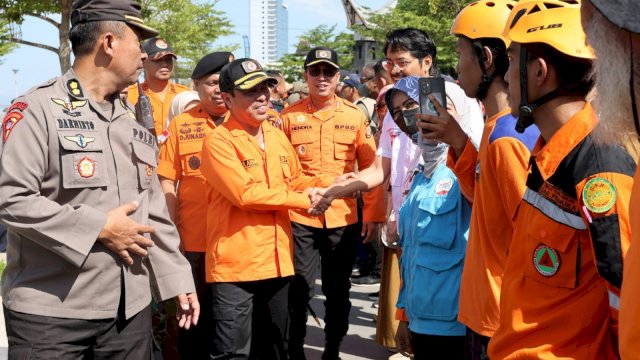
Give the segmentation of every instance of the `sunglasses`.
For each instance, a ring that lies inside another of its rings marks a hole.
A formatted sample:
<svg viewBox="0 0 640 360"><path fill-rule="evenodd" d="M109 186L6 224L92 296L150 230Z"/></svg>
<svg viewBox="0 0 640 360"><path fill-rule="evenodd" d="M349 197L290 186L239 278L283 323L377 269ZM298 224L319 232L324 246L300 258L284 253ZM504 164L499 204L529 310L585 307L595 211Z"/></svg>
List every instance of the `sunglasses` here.
<svg viewBox="0 0 640 360"><path fill-rule="evenodd" d="M324 77L329 78L335 76L338 71L338 69L334 68L327 68L311 67L307 69L308 73L313 77L318 77L321 73Z"/></svg>

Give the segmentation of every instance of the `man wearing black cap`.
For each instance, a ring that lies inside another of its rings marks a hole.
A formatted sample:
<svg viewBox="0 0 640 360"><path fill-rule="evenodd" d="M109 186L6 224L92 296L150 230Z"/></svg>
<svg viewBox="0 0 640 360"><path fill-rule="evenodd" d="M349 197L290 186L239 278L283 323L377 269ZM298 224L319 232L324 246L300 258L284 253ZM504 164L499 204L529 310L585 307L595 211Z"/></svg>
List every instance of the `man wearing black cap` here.
<svg viewBox="0 0 640 360"><path fill-rule="evenodd" d="M183 85L172 82L171 78L173 71L174 63L177 58L171 47L167 41L158 37L154 37L144 42L141 49L148 54L148 58L143 62L145 81L140 85L144 93L150 99L153 115L156 136L160 137L164 130L172 101L176 94L190 89ZM127 98L133 105L137 104L139 96L138 84L129 85Z"/></svg>
<svg viewBox="0 0 640 360"><path fill-rule="evenodd" d="M289 350L291 359L304 359L303 345L306 332L307 304L313 295L319 264L321 268L322 290L326 298L325 333L326 337L323 359L338 359L340 345L348 329L348 321L351 304L349 300L350 277L356 256L355 242L360 234L368 240L378 232L376 224L385 221L381 186L364 196L363 226L361 231L359 226L355 199L338 199L319 217L309 215L306 211L291 211L291 216L295 247L295 276L291 291L291 320ZM283 130L290 140L306 174L335 178L354 171L356 166L361 170L370 166L375 158L376 146L364 113L355 105L336 96L335 91L340 76L337 52L324 46L310 50L306 57L304 77L309 87L309 97L294 104L282 112Z"/></svg>
<svg viewBox="0 0 640 360"><path fill-rule="evenodd" d="M310 205L310 196L296 191L312 186L321 186L322 181L305 175L286 136L268 123L270 87L277 84L277 79L268 76L257 61L250 59L238 59L225 66L221 72L219 82L224 101L230 112L229 119L211 132L204 140L201 170L206 182L208 200L206 270L207 282L211 283L212 306L215 329L210 359L250 358L259 359L287 359L286 346L288 311L288 290L293 272L291 229L288 209L308 210Z"/></svg>
<svg viewBox="0 0 640 360"><path fill-rule="evenodd" d="M593 133L599 142L616 143L624 147L637 158L638 153L637 134L640 134L640 121L638 117L640 78L637 74L640 64L640 24L637 19L640 14L640 2L629 0L583 0L581 5L582 23L588 42L594 49L597 57L594 63L595 71L595 85L597 92L594 102L600 121ZM619 309L619 353L622 359L640 359L640 304L638 300L640 293L640 224L637 220L640 209L640 172L636 171L629 206L629 215L631 231L631 245L624 260L624 265L621 295L619 302L610 293L608 302Z"/></svg>
<svg viewBox="0 0 640 360"><path fill-rule="evenodd" d="M169 217L156 172L156 140L135 118L132 111L119 99L119 92L136 81L147 55L140 51L139 41L158 34L140 19L140 5L132 0L81 0L73 2L72 25L69 35L75 57L72 69L58 78L45 83L17 99L4 121L0 184L0 219L9 229L7 265L2 279L2 297L11 359L42 358L149 359L151 344L151 287L160 301L175 297L179 300L177 317L184 328L197 323L199 308L189 264L179 250L179 236Z"/></svg>
<svg viewBox="0 0 640 360"><path fill-rule="evenodd" d="M180 234L182 248L192 267L198 295L204 305L200 323L194 329L180 332L179 337L178 348L183 359L208 359L209 353L205 345L207 333L211 331L210 320L211 311L206 294L205 270L204 266L206 246L205 239L206 227L207 199L205 195L205 181L200 171L202 146L205 136L222 123L227 113L227 108L222 99L219 84L220 70L233 59L233 55L228 52L214 52L203 57L197 64L192 74L195 88L201 100L196 107L172 119L168 131L169 135L161 150L159 158L158 173L170 212Z"/></svg>

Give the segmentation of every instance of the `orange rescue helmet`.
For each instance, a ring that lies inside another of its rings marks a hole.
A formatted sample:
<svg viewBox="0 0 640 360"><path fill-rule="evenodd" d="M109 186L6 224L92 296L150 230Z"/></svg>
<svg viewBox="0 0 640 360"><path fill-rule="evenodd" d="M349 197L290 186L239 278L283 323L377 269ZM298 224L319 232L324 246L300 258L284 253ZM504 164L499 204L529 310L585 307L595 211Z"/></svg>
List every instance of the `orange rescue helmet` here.
<svg viewBox="0 0 640 360"><path fill-rule="evenodd" d="M533 43L545 43L563 54L573 57L587 59L594 59L595 55L591 47L586 44L586 36L581 26L580 11L580 0L532 0L518 3L512 10L503 33L507 37L512 41L522 44Z"/></svg>
<svg viewBox="0 0 640 360"><path fill-rule="evenodd" d="M482 0L476 1L468 5L459 12L454 21L451 28L450 33L457 36L462 35L473 40L483 38L495 38L503 40L507 48L511 41L503 34L506 22L512 10L518 2L511 0Z"/></svg>

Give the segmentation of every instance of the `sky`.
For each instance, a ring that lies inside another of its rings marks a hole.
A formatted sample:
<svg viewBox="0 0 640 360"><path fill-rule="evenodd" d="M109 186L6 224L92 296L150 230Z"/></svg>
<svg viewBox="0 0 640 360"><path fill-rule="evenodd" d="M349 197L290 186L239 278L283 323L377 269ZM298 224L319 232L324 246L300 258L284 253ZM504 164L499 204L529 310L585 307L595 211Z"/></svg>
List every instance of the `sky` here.
<svg viewBox="0 0 640 360"><path fill-rule="evenodd" d="M57 54L50 51L22 45L11 53L0 58L0 109L4 108L14 98L16 93L21 94L33 87L44 82L49 79L60 75L60 68ZM347 22L341 0L283 0L288 6L288 17L289 31L288 36L289 48L292 53L299 36L306 31L323 24L330 25L336 25L337 32L345 30ZM213 46L232 44L241 45L236 52L236 57L244 57L244 51L242 47L242 35L249 35L250 24L249 17L249 4L251 0L219 0L215 8L224 12L234 25L233 31L236 34L219 39L215 42ZM28 17L22 27L22 33L23 39L58 47L58 34L56 29L46 22ZM358 0L359 4L373 9L377 9L385 5L389 0ZM19 70L15 76L13 69Z"/></svg>

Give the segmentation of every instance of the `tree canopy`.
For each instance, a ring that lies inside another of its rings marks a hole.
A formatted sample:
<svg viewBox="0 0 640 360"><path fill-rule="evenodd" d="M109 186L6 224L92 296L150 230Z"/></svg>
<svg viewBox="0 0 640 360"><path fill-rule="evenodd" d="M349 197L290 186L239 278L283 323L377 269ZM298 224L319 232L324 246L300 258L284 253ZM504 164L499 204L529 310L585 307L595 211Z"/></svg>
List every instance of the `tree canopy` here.
<svg viewBox="0 0 640 360"><path fill-rule="evenodd" d="M179 69L184 68L186 73L190 73L193 66L201 57L212 50L212 43L219 37L231 34L231 23L226 17L224 13L215 9L217 1L209 1L205 4L191 0L141 0L143 11L142 16L146 23L159 30L162 37L166 38L181 59ZM0 55L10 51L18 44L32 46L51 51L59 56L61 72L68 70L71 65L71 51L68 36L70 25L71 6L72 0L0 0L0 5L4 11L0 15ZM20 28L26 17L33 17L51 24L59 34L59 46L57 47L40 43L23 38Z"/></svg>
<svg viewBox="0 0 640 360"><path fill-rule="evenodd" d="M325 46L335 50L338 55L341 68L347 69L350 68L353 61L353 56L355 43L353 34L349 32L343 32L336 34L336 25L331 26L327 25L321 25L305 32L299 37L295 53L287 54L280 59L278 64L269 66L270 68L282 71L287 81L291 82L301 80L302 78L304 59L309 50L315 47L321 46Z"/></svg>

